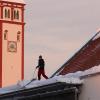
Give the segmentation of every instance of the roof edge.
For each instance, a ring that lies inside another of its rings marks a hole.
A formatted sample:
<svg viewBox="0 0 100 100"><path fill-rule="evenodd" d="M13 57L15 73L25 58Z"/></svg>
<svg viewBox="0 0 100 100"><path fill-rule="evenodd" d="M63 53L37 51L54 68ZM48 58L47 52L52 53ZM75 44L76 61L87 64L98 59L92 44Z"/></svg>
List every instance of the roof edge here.
<svg viewBox="0 0 100 100"><path fill-rule="evenodd" d="M100 72L96 72L98 73L93 73L86 75L80 77L80 79L85 79L86 78L95 76L100 75Z"/></svg>
<svg viewBox="0 0 100 100"><path fill-rule="evenodd" d="M74 57L75 56L85 47L89 44L87 43L90 43L100 32L99 30L86 44L74 54L71 58L60 67L51 77L51 78L55 76L56 75L57 75L63 70L65 65L69 63Z"/></svg>
<svg viewBox="0 0 100 100"><path fill-rule="evenodd" d="M5 1L0 1L0 2L7 3L15 4L26 5L26 3L24 1L23 3L17 2Z"/></svg>

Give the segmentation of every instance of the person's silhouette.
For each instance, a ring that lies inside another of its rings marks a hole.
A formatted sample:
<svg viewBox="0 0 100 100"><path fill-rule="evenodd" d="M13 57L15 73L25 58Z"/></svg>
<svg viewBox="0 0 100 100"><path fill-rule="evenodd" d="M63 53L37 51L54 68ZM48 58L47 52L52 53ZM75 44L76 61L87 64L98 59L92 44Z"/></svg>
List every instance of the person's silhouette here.
<svg viewBox="0 0 100 100"><path fill-rule="evenodd" d="M41 74L45 79L49 79L48 78L45 74L45 68L44 70L45 64L44 58L43 60L41 55L40 54L38 62L38 66L35 68L38 68L38 80L42 79L41 78Z"/></svg>

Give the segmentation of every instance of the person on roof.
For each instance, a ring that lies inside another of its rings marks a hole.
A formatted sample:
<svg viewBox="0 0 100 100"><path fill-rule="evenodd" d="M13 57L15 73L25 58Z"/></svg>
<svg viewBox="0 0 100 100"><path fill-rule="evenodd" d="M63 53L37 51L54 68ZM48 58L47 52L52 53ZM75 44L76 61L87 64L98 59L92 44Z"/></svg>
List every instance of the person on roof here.
<svg viewBox="0 0 100 100"><path fill-rule="evenodd" d="M41 55L40 54L38 62L38 66L35 68L38 68L38 80L41 80L41 74L45 79L49 79L48 78L45 74L45 68L44 70L45 64L45 62Z"/></svg>

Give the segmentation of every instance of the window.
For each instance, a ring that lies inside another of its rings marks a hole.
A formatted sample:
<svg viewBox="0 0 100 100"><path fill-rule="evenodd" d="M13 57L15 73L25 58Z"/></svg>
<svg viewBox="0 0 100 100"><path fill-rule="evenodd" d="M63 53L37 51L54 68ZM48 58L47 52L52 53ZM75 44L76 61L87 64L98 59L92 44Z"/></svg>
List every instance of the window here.
<svg viewBox="0 0 100 100"><path fill-rule="evenodd" d="M10 18L10 10L8 10L8 18Z"/></svg>
<svg viewBox="0 0 100 100"><path fill-rule="evenodd" d="M8 15L7 10L6 8L5 10L5 17L6 19Z"/></svg>
<svg viewBox="0 0 100 100"><path fill-rule="evenodd" d="M17 41L20 42L20 34L21 34L19 30L17 33Z"/></svg>
<svg viewBox="0 0 100 100"><path fill-rule="evenodd" d="M19 19L19 11L17 10L18 11L14 10L14 19Z"/></svg>
<svg viewBox="0 0 100 100"><path fill-rule="evenodd" d="M7 40L8 30L5 30L4 33L4 40Z"/></svg>
<svg viewBox="0 0 100 100"><path fill-rule="evenodd" d="M10 10L9 9L5 9L5 18L10 18Z"/></svg>
<svg viewBox="0 0 100 100"><path fill-rule="evenodd" d="M16 11L14 9L14 19L16 19Z"/></svg>
<svg viewBox="0 0 100 100"><path fill-rule="evenodd" d="M16 18L19 19L19 11L17 10Z"/></svg>

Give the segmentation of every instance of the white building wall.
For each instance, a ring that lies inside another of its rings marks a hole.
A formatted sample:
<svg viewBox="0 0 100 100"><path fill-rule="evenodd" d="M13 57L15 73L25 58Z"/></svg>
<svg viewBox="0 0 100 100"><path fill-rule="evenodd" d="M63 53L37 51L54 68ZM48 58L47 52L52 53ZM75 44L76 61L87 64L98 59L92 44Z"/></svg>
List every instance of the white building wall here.
<svg viewBox="0 0 100 100"><path fill-rule="evenodd" d="M22 56L22 26L21 25L11 24L3 23L3 34L2 34L3 36L2 41L3 45L2 50L2 77L3 83L2 81L3 87L6 86L12 85L17 83L19 79L20 81L21 79L22 72L21 74L22 68L21 70L22 66L22 58L21 60ZM17 43L17 52L8 52L8 45L7 47L8 41L13 41ZM7 39L8 40L4 40L4 31L7 30L8 30ZM17 41L17 32L20 31L21 33L20 38L21 40L19 41Z"/></svg>
<svg viewBox="0 0 100 100"><path fill-rule="evenodd" d="M79 100L100 100L100 74L98 75L85 78L84 82L81 93L79 97Z"/></svg>

